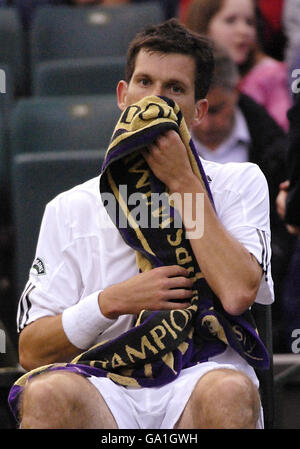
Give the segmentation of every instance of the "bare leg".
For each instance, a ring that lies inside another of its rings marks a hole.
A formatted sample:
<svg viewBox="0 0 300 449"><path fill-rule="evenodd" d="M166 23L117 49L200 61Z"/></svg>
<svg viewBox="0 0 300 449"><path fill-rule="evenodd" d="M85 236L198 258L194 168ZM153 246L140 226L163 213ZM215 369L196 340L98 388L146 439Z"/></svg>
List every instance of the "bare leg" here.
<svg viewBox="0 0 300 449"><path fill-rule="evenodd" d="M117 425L115 420L104 400L97 390L87 379L80 375L69 372L56 371L56 372L42 374L31 380L24 389L21 405L21 418L22 416L21 428L45 429L48 428L56 429L60 428L71 429L116 429Z"/></svg>
<svg viewBox="0 0 300 449"><path fill-rule="evenodd" d="M255 429L260 410L260 400L258 391L252 381L243 372L227 369L216 369L209 372L202 377L197 384L182 414L175 427L177 428L218 429Z"/></svg>

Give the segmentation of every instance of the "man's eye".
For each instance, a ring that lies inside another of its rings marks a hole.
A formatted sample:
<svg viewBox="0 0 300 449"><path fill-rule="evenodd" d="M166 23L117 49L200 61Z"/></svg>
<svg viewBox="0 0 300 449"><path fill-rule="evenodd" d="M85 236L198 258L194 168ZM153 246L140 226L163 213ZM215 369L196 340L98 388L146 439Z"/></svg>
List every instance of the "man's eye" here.
<svg viewBox="0 0 300 449"><path fill-rule="evenodd" d="M141 79L140 81L139 79L139 84L141 84L143 86L148 86L149 84L149 80L147 79Z"/></svg>
<svg viewBox="0 0 300 449"><path fill-rule="evenodd" d="M181 93L183 92L183 88L182 87L177 85L173 85L172 87L171 85L171 90L175 93Z"/></svg>

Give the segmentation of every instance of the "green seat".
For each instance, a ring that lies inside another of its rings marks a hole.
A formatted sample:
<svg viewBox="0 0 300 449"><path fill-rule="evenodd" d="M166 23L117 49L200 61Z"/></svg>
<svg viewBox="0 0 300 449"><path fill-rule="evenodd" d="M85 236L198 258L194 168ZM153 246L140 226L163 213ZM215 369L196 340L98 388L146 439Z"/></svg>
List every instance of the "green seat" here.
<svg viewBox="0 0 300 449"><path fill-rule="evenodd" d="M117 85L120 79L124 79L125 58L122 56L112 56L108 57L72 59L57 60L45 62L36 65L33 76L33 85L32 87L33 95L40 96L80 95L84 95L115 94Z"/></svg>
<svg viewBox="0 0 300 449"><path fill-rule="evenodd" d="M107 147L114 128L120 115L115 94L114 95L88 96L32 97L19 100L12 113L10 123L10 150L12 155L20 153L31 153L49 151L79 150L89 148L90 150Z"/></svg>
<svg viewBox="0 0 300 449"><path fill-rule="evenodd" d="M4 130L3 117L0 113L0 185L1 185L5 175L5 155L4 136Z"/></svg>
<svg viewBox="0 0 300 449"><path fill-rule="evenodd" d="M268 350L270 357L270 366L268 370L261 370L257 369L256 372L260 385L260 391L261 399L264 415L264 423L265 429L270 429L274 428L275 413L274 382L273 350L273 340L272 317L272 305L265 305L257 303L254 303L251 309L256 323L259 334L266 347Z"/></svg>
<svg viewBox="0 0 300 449"><path fill-rule="evenodd" d="M161 6L155 2L147 3L113 6L87 6L83 7L63 6L41 7L37 10L33 20L30 39L31 59L33 66L38 63L51 60L70 58L90 58L104 56L125 56L129 43L139 30L143 29L146 25L154 24L162 21L164 16Z"/></svg>
<svg viewBox="0 0 300 449"><path fill-rule="evenodd" d="M6 65L10 70L12 78L14 81L14 93L19 93L23 92L26 80L25 71L25 38L20 19L17 9L12 7L0 7L0 64Z"/></svg>
<svg viewBox="0 0 300 449"><path fill-rule="evenodd" d="M46 203L58 194L99 174L104 157L105 151L99 147L98 151L90 150L59 152L45 152L15 155L12 162L12 208L15 233L15 275L16 295L18 299L27 281L29 270L34 258L37 240L42 217Z"/></svg>
<svg viewBox="0 0 300 449"><path fill-rule="evenodd" d="M0 114L4 115L5 120L7 120L14 102L15 81L13 76L13 72L11 68L8 64L4 64L0 62Z"/></svg>

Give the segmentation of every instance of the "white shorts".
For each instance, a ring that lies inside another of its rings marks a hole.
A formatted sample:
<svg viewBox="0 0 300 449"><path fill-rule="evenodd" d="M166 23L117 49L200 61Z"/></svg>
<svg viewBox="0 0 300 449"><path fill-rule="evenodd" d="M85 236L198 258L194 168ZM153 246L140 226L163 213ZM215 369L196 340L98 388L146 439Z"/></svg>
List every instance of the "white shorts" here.
<svg viewBox="0 0 300 449"><path fill-rule="evenodd" d="M234 351L230 347L222 354L212 358L207 362L202 363L187 369L182 370L179 376L171 383L161 387L149 388L136 388L119 386L109 379L105 378L90 377L88 378L101 394L115 419L119 429L172 429L178 420L195 386L201 377L206 373L214 369L224 368L240 370L250 377L254 383L258 388L258 380L254 370ZM263 413L261 407L261 413L257 428L263 428Z"/></svg>

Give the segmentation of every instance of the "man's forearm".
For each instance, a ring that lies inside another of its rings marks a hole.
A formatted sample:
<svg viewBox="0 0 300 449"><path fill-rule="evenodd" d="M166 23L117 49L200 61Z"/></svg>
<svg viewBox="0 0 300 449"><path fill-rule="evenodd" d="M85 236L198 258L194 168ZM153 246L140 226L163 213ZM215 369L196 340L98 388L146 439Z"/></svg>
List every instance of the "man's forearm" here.
<svg viewBox="0 0 300 449"><path fill-rule="evenodd" d="M77 355L81 353L82 349L76 348L68 339L63 329L62 322L62 315L56 316L42 317L24 328L20 335L19 346L19 357L21 366L26 370L30 370L38 367L44 365L57 362L65 362L69 361Z"/></svg>
<svg viewBox="0 0 300 449"><path fill-rule="evenodd" d="M189 229L190 225L197 217L191 216L196 210L197 193L203 194L204 203L203 214L203 235L198 238L191 238L190 241L194 254L203 273L208 283L219 298L225 310L234 315L239 314L246 310L254 302L262 274L262 270L255 258L249 253L245 247L232 236L224 227L217 217L206 192L198 179L194 174L189 177L185 178L184 182L177 183L176 180L171 188L171 193L178 192L181 199L182 217L183 223L188 231L193 232L193 230ZM188 194L187 198L192 199L188 208L185 202L185 194Z"/></svg>

